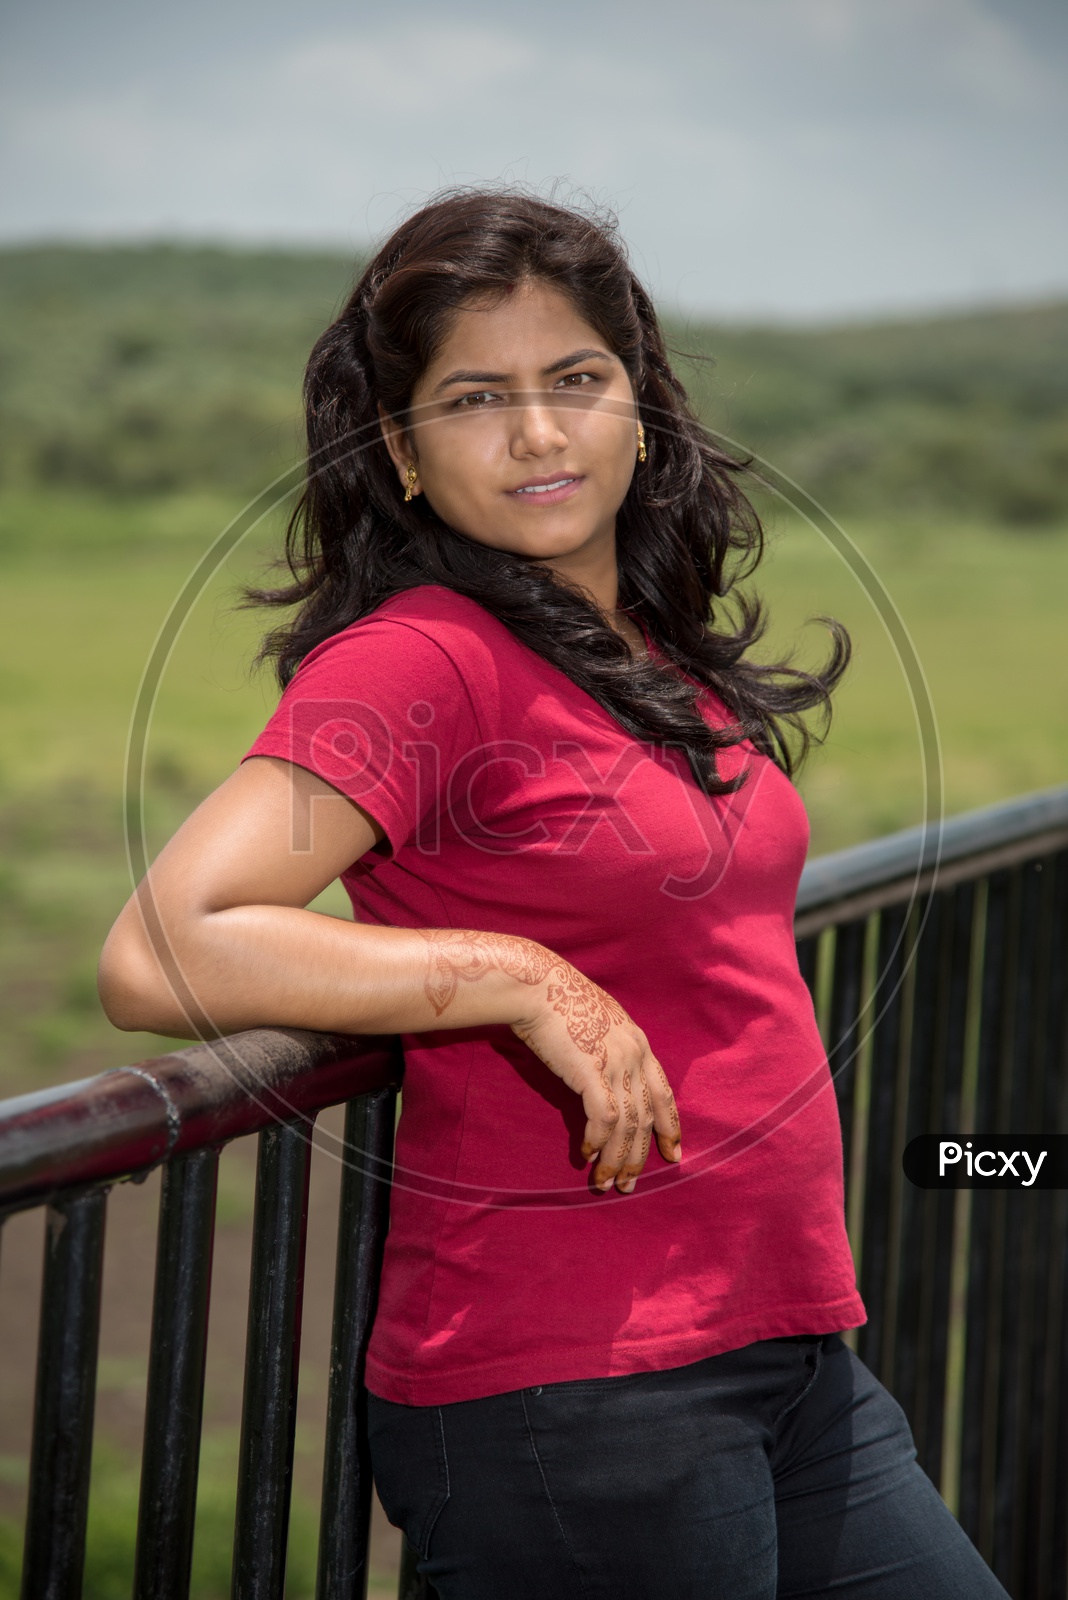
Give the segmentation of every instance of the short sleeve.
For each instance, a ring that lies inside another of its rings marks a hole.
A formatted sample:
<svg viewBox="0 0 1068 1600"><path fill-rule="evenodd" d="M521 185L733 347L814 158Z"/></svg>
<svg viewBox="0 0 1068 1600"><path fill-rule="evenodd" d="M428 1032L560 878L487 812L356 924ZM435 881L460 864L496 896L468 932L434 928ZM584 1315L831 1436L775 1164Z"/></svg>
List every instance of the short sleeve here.
<svg viewBox="0 0 1068 1600"><path fill-rule="evenodd" d="M475 715L464 681L450 654L421 628L401 620L375 616L354 624L310 651L286 689L273 716L242 760L257 756L276 756L313 772L367 812L383 829L395 855L417 831L421 821L440 804L440 773L450 770L457 752L478 742Z"/></svg>

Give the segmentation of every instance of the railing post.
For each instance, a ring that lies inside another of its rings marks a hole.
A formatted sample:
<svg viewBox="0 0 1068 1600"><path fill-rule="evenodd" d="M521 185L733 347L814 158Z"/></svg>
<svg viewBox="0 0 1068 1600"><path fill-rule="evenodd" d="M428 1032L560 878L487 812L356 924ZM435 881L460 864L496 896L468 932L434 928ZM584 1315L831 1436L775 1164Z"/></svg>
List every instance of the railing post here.
<svg viewBox="0 0 1068 1600"><path fill-rule="evenodd" d="M1033 1554L1030 1578L1036 1593L1053 1595L1057 1581L1068 1588L1068 1523L1063 1509L1068 1500L1068 1361L1068 1196L1061 1190L1042 1197L1050 1203L1049 1230L1044 1242L1044 1259L1049 1261L1044 1364L1038 1379L1041 1404L1034 1408L1033 1424L1041 1433L1040 1460L1040 1491L1034 1500L1035 1514L1029 1540ZM1062 852L1051 864L1051 924L1048 957L1048 989L1041 1025L1045 1056L1042 1125L1068 1134L1068 852Z"/></svg>
<svg viewBox="0 0 1068 1600"><path fill-rule="evenodd" d="M376 1296L383 1247L387 1228L396 1099L396 1092L390 1088L349 1102L346 1113L329 1388L316 1600L363 1600L367 1588L369 1529L372 1481L366 1433L366 1399L363 1383L364 1358Z"/></svg>
<svg viewBox="0 0 1068 1600"><path fill-rule="evenodd" d="M175 1159L164 1167L161 1186L155 1282L135 1568L134 1600L185 1600L189 1593L202 1415L218 1160L218 1151L209 1147Z"/></svg>
<svg viewBox="0 0 1068 1600"><path fill-rule="evenodd" d="M281 1600L284 1587L291 1490L310 1165L311 1123L304 1119L269 1126L260 1135L252 1252L252 1262L232 1584L232 1600Z"/></svg>
<svg viewBox="0 0 1068 1600"><path fill-rule="evenodd" d="M851 1159L860 1031L859 1018L863 984L866 920L861 919L839 925L835 931L834 959L828 1023L827 1053L839 1109L844 1163L844 1183L847 1208L850 1202Z"/></svg>
<svg viewBox="0 0 1068 1600"><path fill-rule="evenodd" d="M21 1592L23 1600L79 1600L82 1590L97 1364L106 1191L98 1188L48 1205L47 1213L34 1418Z"/></svg>
<svg viewBox="0 0 1068 1600"><path fill-rule="evenodd" d="M903 1178L900 1171L898 1127L905 1110L899 1077L904 1000L907 907L893 906L880 912L873 999L871 1085L865 1165L865 1188L860 1269L869 1321L859 1332L858 1353L877 1376L887 1383L892 1365L897 1314L898 1225Z"/></svg>
<svg viewBox="0 0 1068 1600"><path fill-rule="evenodd" d="M435 1600L436 1592L425 1578L418 1571L419 1554L403 1537L402 1542L398 1587L398 1600Z"/></svg>

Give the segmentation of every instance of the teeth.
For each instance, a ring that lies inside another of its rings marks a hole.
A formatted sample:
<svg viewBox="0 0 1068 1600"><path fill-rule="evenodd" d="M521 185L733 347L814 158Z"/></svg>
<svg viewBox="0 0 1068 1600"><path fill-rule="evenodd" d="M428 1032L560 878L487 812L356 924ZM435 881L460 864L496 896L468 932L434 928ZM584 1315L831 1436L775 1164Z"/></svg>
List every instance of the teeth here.
<svg viewBox="0 0 1068 1600"><path fill-rule="evenodd" d="M515 492L522 494L539 494L558 489L565 486L574 480L567 478L551 484L534 486L519 489Z"/></svg>

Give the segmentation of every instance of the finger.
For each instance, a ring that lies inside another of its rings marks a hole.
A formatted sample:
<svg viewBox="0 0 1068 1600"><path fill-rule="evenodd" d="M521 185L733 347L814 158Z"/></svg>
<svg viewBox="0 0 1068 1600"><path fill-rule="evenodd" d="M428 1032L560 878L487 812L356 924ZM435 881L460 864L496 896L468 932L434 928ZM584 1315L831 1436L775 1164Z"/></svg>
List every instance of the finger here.
<svg viewBox="0 0 1068 1600"><path fill-rule="evenodd" d="M594 1183L598 1187L606 1190L616 1183L626 1163L640 1125L638 1106L632 1087L632 1075L629 1067L622 1072L616 1097L621 1103L621 1111L614 1134L602 1150L594 1174Z"/></svg>
<svg viewBox="0 0 1068 1600"><path fill-rule="evenodd" d="M640 1098L638 1127L620 1175L618 1186L620 1193L631 1193L648 1157L653 1129L653 1111L651 1094L646 1074L643 1069L643 1063L639 1062L637 1077L637 1098ZM643 1053L648 1053L647 1041L642 1039Z"/></svg>
<svg viewBox="0 0 1068 1600"><path fill-rule="evenodd" d="M609 1145L615 1135L620 1119L620 1106L606 1071L601 1071L583 1092L582 1098L587 1120L582 1147L582 1154L585 1160L592 1160Z"/></svg>
<svg viewBox="0 0 1068 1600"><path fill-rule="evenodd" d="M631 1193L645 1165L651 1147L652 1133L651 1125L644 1125L638 1129L625 1162L621 1170L617 1186L621 1193Z"/></svg>
<svg viewBox="0 0 1068 1600"><path fill-rule="evenodd" d="M649 1051L643 1063L643 1070L653 1110L653 1127L659 1151L664 1160L674 1164L681 1160L681 1132L679 1116L673 1092L661 1064Z"/></svg>

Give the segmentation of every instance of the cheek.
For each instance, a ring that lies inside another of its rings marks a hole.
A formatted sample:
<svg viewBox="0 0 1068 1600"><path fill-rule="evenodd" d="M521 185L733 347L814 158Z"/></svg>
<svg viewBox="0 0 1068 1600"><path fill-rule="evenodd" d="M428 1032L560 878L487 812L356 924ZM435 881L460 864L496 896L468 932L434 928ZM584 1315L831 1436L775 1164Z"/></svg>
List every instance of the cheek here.
<svg viewBox="0 0 1068 1600"><path fill-rule="evenodd" d="M441 429L435 437L427 436L420 449L420 468L424 491L437 513L454 526L463 527L476 506L493 497L495 485L501 476L501 464L507 456L507 442L500 429L477 424Z"/></svg>
<svg viewBox="0 0 1068 1600"><path fill-rule="evenodd" d="M616 413L594 411L587 414L581 444L605 485L625 489L633 474L636 457L636 429L634 423Z"/></svg>
<svg viewBox="0 0 1068 1600"><path fill-rule="evenodd" d="M418 451L420 474L424 481L444 484L465 470L470 470L479 457L478 441L472 437L475 430L447 421L439 423L430 422L414 432L413 441Z"/></svg>
<svg viewBox="0 0 1068 1600"><path fill-rule="evenodd" d="M507 453L509 436L508 416L502 411L484 415L478 414L457 418L450 417L426 431L425 452L428 469L443 477L450 475L461 466L470 470L491 464Z"/></svg>
<svg viewBox="0 0 1068 1600"><path fill-rule="evenodd" d="M584 443L608 460L614 457L625 457L636 445L636 426L634 421L624 413L622 403L618 402L611 406L595 406L585 411L576 412L573 432L577 438L581 436Z"/></svg>

